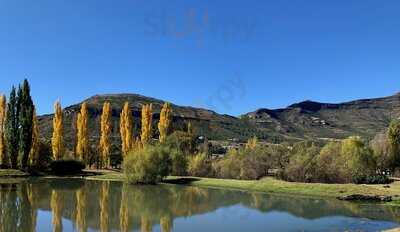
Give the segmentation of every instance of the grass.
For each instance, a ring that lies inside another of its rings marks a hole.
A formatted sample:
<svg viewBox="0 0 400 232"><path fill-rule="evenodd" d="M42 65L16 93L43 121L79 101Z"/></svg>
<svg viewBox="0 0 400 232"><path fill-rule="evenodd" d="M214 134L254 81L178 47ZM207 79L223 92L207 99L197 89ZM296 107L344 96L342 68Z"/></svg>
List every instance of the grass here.
<svg viewBox="0 0 400 232"><path fill-rule="evenodd" d="M26 173L19 170L11 169L0 169L0 178L3 177L26 177L30 175Z"/></svg>

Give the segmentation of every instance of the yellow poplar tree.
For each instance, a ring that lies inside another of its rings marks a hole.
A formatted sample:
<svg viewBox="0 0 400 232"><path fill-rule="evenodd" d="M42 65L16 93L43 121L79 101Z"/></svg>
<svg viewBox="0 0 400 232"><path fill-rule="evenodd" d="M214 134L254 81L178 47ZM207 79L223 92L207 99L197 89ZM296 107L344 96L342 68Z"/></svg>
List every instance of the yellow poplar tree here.
<svg viewBox="0 0 400 232"><path fill-rule="evenodd" d="M87 162L87 157L89 150L89 146L88 125L88 111L87 104L85 101L81 106L80 113L78 114L77 121L77 142L76 153L77 159L83 162Z"/></svg>
<svg viewBox="0 0 400 232"><path fill-rule="evenodd" d="M164 143L167 137L171 123L172 119L172 109L170 104L169 103L165 103L160 113L160 119L158 124L159 134L159 139L161 143Z"/></svg>
<svg viewBox="0 0 400 232"><path fill-rule="evenodd" d="M111 144L111 135L112 129L111 120L112 112L111 105L109 102L105 102L103 106L103 111L101 117L101 131L100 146L100 150L101 156L100 158L101 168L107 168L110 166Z"/></svg>
<svg viewBox="0 0 400 232"><path fill-rule="evenodd" d="M149 143L151 139L152 133L151 134L152 124L152 104L148 104L150 105L143 105L142 110L142 115L141 124L142 122L141 131L141 141L143 145L145 145Z"/></svg>
<svg viewBox="0 0 400 232"><path fill-rule="evenodd" d="M58 100L55 104L55 114L53 120L53 129L52 144L53 156L54 160L59 160L63 158L64 151L63 138L63 114L60 102Z"/></svg>
<svg viewBox="0 0 400 232"><path fill-rule="evenodd" d="M36 113L36 109L35 108L33 115L33 121L32 140L32 144L31 149L29 155L29 161L30 165L34 165L38 164L39 160L39 132L38 121Z"/></svg>
<svg viewBox="0 0 400 232"><path fill-rule="evenodd" d="M258 140L256 136L253 136L255 137L249 139L246 145L246 149L253 150L257 147L258 143Z"/></svg>
<svg viewBox="0 0 400 232"><path fill-rule="evenodd" d="M124 157L125 157L132 148L133 144L133 122L131 110L128 102L125 102L123 109L120 115L120 130L122 145L122 153Z"/></svg>
<svg viewBox="0 0 400 232"><path fill-rule="evenodd" d="M5 129L6 109L7 109L6 102L6 97L3 95L1 95L0 98L0 164L3 165L8 165L8 161L6 155L6 148L5 133Z"/></svg>

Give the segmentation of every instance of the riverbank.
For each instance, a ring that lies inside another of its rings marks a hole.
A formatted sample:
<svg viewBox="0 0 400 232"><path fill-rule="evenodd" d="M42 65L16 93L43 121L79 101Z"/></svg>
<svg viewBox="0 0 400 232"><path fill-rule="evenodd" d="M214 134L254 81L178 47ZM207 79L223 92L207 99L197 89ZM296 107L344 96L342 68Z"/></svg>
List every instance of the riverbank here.
<svg viewBox="0 0 400 232"><path fill-rule="evenodd" d="M163 184L175 184L192 186L233 189L237 190L259 192L277 194L285 194L310 197L325 197L334 198L351 195L370 195L389 196L393 197L394 201L385 204L400 206L400 181L396 181L388 185L366 185L344 184L329 184L307 183L293 183L280 180L270 177L254 181L232 180L208 178L186 177L168 177ZM102 175L87 177L87 179L98 180L123 181L123 176L121 173L111 172L107 172Z"/></svg>
<svg viewBox="0 0 400 232"><path fill-rule="evenodd" d="M400 206L400 179L388 185L366 185L344 184L329 184L307 183L296 183L288 182L269 177L259 180L250 181L240 180L234 180L207 178L189 177L168 177L162 184L173 184L191 186L214 188L221 188L245 191L258 192L276 194L284 194L309 197L324 197L334 198L352 195L370 195L389 196L393 197L393 201L385 204L391 205ZM125 181L122 173L116 171L104 170L87 170L87 174L76 176L77 177L92 180ZM0 178L4 179L11 178L20 178L29 177L29 175L23 172L16 170L4 170L0 169Z"/></svg>

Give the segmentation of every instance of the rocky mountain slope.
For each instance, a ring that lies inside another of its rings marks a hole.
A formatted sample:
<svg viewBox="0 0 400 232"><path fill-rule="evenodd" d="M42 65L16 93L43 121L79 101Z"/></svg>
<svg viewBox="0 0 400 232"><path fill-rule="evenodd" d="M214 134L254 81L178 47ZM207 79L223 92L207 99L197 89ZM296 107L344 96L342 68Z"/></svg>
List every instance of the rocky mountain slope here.
<svg viewBox="0 0 400 232"><path fill-rule="evenodd" d="M295 104L283 109L262 109L243 115L239 118L227 115L222 115L206 109L173 105L174 115L173 125L175 129L184 130L189 121L193 124L199 134L204 135L213 140L225 140L235 138L243 140L255 135L270 142L279 142L287 140L296 140L312 138L324 139L329 138L344 138L351 135L358 135L370 137L387 127L391 119L400 117L400 93L392 96L383 98L358 100L339 104L332 104L307 101ZM119 116L124 102L128 101L131 105L137 133L140 127L140 109L143 104L152 103L154 108L154 132L157 133L156 124L163 101L156 99L135 94L115 94L111 95L97 95L85 100L89 105L90 125L90 133L93 143L99 139L99 128L102 105L106 100L112 104L113 112L113 133L115 144L119 142ZM81 103L67 107L64 111L65 135L68 146L73 147L76 129L75 122ZM51 139L52 129L52 115L39 116L39 125L43 138Z"/></svg>

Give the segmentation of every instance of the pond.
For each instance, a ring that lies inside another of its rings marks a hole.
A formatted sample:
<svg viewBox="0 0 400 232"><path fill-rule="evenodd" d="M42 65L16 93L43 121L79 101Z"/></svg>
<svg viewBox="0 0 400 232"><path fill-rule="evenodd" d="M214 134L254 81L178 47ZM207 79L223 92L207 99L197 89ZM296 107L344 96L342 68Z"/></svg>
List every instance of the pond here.
<svg viewBox="0 0 400 232"><path fill-rule="evenodd" d="M44 232L51 231L134 231L189 231L194 232L199 231L280 231L378 231L400 227L400 207L387 207L370 204L358 204L333 200L325 200L241 192L237 191L168 185L150 186L133 186L117 182L95 181L88 181L77 179L56 179L52 180L38 179L12 181L0 184L0 232L17 231L29 232L34 231Z"/></svg>

